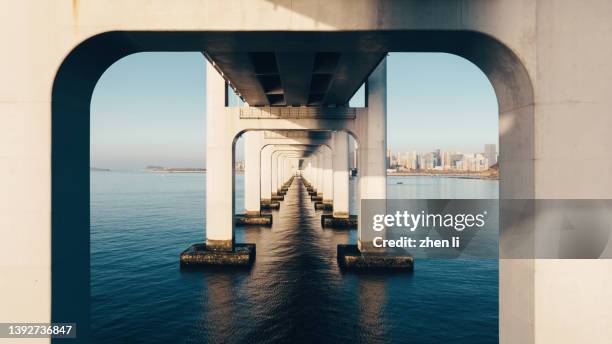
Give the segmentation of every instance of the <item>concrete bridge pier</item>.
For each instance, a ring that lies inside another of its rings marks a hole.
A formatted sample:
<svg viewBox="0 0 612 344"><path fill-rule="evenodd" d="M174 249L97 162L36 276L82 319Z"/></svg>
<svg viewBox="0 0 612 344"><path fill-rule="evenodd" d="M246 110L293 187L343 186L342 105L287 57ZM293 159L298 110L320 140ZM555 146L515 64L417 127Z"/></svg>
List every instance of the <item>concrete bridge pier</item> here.
<svg viewBox="0 0 612 344"><path fill-rule="evenodd" d="M317 190L316 197L311 200L316 201L322 201L323 197L324 183L324 154L322 150L318 149L315 153L317 160L317 178L316 176L317 184Z"/></svg>
<svg viewBox="0 0 612 344"><path fill-rule="evenodd" d="M333 206L333 186L332 149L330 146L322 145L319 150L322 160L321 172L322 174L322 192L319 196L318 194L315 203L315 209L327 210L331 211Z"/></svg>
<svg viewBox="0 0 612 344"><path fill-rule="evenodd" d="M332 149L328 146L322 146L323 154L323 203L331 205L333 200L333 179L332 156Z"/></svg>
<svg viewBox="0 0 612 344"><path fill-rule="evenodd" d="M302 165L302 173L301 171L302 180L303 184L307 187L307 191L310 192L310 188L312 187L312 158L308 157L310 158L305 159Z"/></svg>
<svg viewBox="0 0 612 344"><path fill-rule="evenodd" d="M285 183L290 179L286 176L286 171L289 170L287 160L289 157L293 158L297 157L296 153L303 152L308 152L312 151L312 148L308 148L303 145L280 144L278 145L272 145L271 152L271 169L272 173L271 180L271 197L272 201L282 201L284 198L284 190L287 186Z"/></svg>
<svg viewBox="0 0 612 344"><path fill-rule="evenodd" d="M312 186L312 190L310 190L310 195L312 196L316 196L318 195L318 191L320 188L319 161L319 157L317 154L313 154L312 161L312 180L311 182Z"/></svg>
<svg viewBox="0 0 612 344"><path fill-rule="evenodd" d="M316 149L317 144L306 144L304 140L282 140L264 140L264 143L272 142L276 141L276 143L267 145L262 150L262 161L268 161L267 156L270 155L270 175L262 174L262 187L266 187L270 184L270 195L272 202L283 200L284 194L289 185L287 184L290 180L291 169L296 169L295 165L290 163L291 159L302 158L311 153Z"/></svg>
<svg viewBox="0 0 612 344"><path fill-rule="evenodd" d="M272 214L261 214L261 155L260 153L264 138L264 131L249 131L244 134L245 159L244 174L244 192L245 214L236 215L235 225L256 225L260 226L264 225L268 226L272 224Z"/></svg>
<svg viewBox="0 0 612 344"><path fill-rule="evenodd" d="M358 195L359 219L363 216L368 217L374 214L386 214L386 208L386 154L387 85L387 65L385 57L370 75L367 81L367 93L366 97L367 115L359 118L360 123L356 126L359 148L359 178ZM413 269L413 258L409 256L386 255L385 251L374 247L372 243L375 236L384 238L384 231L374 233L371 229L361 227L361 221L357 221L358 241L357 245L338 245L337 257L341 268L356 268ZM370 204L366 214L360 203L362 199L380 200L376 205Z"/></svg>
<svg viewBox="0 0 612 344"><path fill-rule="evenodd" d="M284 195L285 195L293 180L293 178L297 169L297 159L300 157L288 157L285 161L285 163L283 175L283 182L281 185L281 190Z"/></svg>
<svg viewBox="0 0 612 344"><path fill-rule="evenodd" d="M206 187L206 242L193 245L180 254L181 265L250 265L255 259L255 244L235 244L234 239L234 208L233 195L234 177L233 144L234 136L231 116L226 116L226 82L211 64L207 64L206 84L207 137L206 141L207 164Z"/></svg>
<svg viewBox="0 0 612 344"><path fill-rule="evenodd" d="M272 200L272 152L275 146L271 145L267 145L261 148L260 159L261 163L260 178L260 195L261 199L260 204L261 209L269 210L272 209L279 209L281 203Z"/></svg>
<svg viewBox="0 0 612 344"><path fill-rule="evenodd" d="M280 154L279 159L279 172L278 177L279 175L278 184L279 185L278 194L283 196L285 195L289 186L291 172L292 166L292 160L299 157L303 156L302 154L298 154L296 150L296 153L292 152L284 152Z"/></svg>
<svg viewBox="0 0 612 344"><path fill-rule="evenodd" d="M342 131L333 132L333 155L332 159L333 175L333 210L332 217L335 218L348 219L350 214L349 211L349 176L348 145L348 133Z"/></svg>
<svg viewBox="0 0 612 344"><path fill-rule="evenodd" d="M332 134L332 147L328 163L329 171L329 177L332 181L330 190L329 191L332 195L331 199L323 204L326 210L331 210L333 214L323 214L321 217L321 223L323 227L340 228L357 228L357 215L351 216L349 212L349 198L348 153L348 133L341 131L337 131Z"/></svg>
<svg viewBox="0 0 612 344"><path fill-rule="evenodd" d="M293 158L286 154L282 154L280 163L281 162L279 166L280 168L279 181L279 188L278 193L282 195L283 197L286 193L287 186L286 183L287 183L289 179L287 175L290 168L290 159Z"/></svg>
<svg viewBox="0 0 612 344"><path fill-rule="evenodd" d="M271 197L272 201L281 201L285 198L278 194L279 182L278 178L279 170L279 164L278 160L280 151L273 151L271 158Z"/></svg>

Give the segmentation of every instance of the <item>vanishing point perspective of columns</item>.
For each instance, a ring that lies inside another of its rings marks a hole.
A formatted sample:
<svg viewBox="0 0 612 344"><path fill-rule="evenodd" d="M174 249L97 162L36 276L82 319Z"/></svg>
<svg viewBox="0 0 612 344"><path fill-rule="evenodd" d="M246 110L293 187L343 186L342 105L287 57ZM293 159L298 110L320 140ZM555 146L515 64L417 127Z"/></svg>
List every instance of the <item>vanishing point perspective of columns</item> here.
<svg viewBox="0 0 612 344"><path fill-rule="evenodd" d="M193 245L181 254L181 264L186 265L249 265L255 260L255 245L234 242L234 227L248 225L267 226L273 223L274 211L280 208L289 187L296 182L302 182L316 210L322 210L321 223L323 227L358 228L357 245L339 245L338 259L340 266L354 264L360 266L369 264L368 256L382 253L371 245L371 233L363 229L357 220L361 212L360 201L364 199L386 199L386 114L387 110L386 57L369 75L366 82L365 106L353 108L347 105L340 107L311 106L263 107L248 106L228 107L228 83L212 63L207 63L207 123L206 230L205 243ZM244 139L244 214L235 215L234 192L234 144L241 135ZM357 160L356 214L350 215L349 198L349 142L351 135L355 141ZM371 261L386 264L379 256Z"/></svg>

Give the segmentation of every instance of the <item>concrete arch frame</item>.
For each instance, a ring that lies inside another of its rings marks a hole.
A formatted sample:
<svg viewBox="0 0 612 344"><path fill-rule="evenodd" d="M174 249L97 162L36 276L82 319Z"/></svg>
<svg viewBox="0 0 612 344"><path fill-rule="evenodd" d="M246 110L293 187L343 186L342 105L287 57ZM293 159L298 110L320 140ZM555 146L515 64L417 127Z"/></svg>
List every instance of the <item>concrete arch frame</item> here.
<svg viewBox="0 0 612 344"><path fill-rule="evenodd" d="M336 218L349 218L348 155L348 141L350 134L345 131L320 131L316 132L304 131L248 131L243 133L245 149L245 214L240 216L251 217L250 223L259 225L263 223L271 224L272 213L264 215L271 220L258 219L261 215L261 209L275 209L281 205L276 200L282 200L283 195L277 196L271 182L270 159L270 154L265 153L273 147L283 146L300 147L325 147L328 153L326 156L328 167L325 171L326 191L322 187L321 191L326 197L320 200L315 200L315 209L328 210L334 210L332 216ZM255 169L251 166L260 166L260 169ZM239 222L246 225L245 221Z"/></svg>
<svg viewBox="0 0 612 344"><path fill-rule="evenodd" d="M55 79L52 96L52 169L51 173L52 199L52 287L54 303L63 307L53 307L52 318L58 321L65 319L89 319L87 305L89 298L89 233L81 229L89 227L89 100L98 79L109 66L123 56L142 51L201 50L203 40L199 33L137 32L111 32L95 36L76 47L61 64ZM519 57L510 49L492 37L478 32L460 31L398 31L389 32L368 32L359 34L380 42L387 51L424 51L453 53L474 62L489 77L498 98L500 114L500 164L502 168L500 184L501 198L529 198L534 196L534 95L530 77ZM355 127L354 121L298 119L250 120L240 121L239 113L234 112L232 129L213 122L212 126L219 128L216 132L232 139L240 132L251 130L347 130L360 142L360 151L367 149L362 143L366 134ZM533 262L511 260L500 265L500 298L503 315L504 300L512 298L515 305L521 304L529 310L533 292ZM518 319L514 318L501 328L530 328L534 318L528 315ZM504 287L506 279L515 279L514 271L524 276L524 289L509 290ZM222 116L212 114L226 105L217 103L216 108L207 102L208 119ZM207 73L207 83L225 83L220 77ZM271 41L264 36L277 33L262 33L260 41ZM295 35L317 35L317 33L302 32ZM327 32L323 37L343 34ZM356 109L358 119L364 109ZM231 157L225 165L231 170ZM361 128L373 128L365 122ZM360 159L360 167L369 165ZM66 287L66 281L71 281L72 287Z"/></svg>
<svg viewBox="0 0 612 344"><path fill-rule="evenodd" d="M5 232L3 283L0 287L0 304L7 306L0 313L6 322L31 320L34 314L38 322L79 320L79 341L88 342L89 195L88 177L89 100L96 81L107 67L123 56L142 51L198 51L217 42L231 46L233 36L248 36L251 49L258 42L297 42L308 35L326 51L343 48L355 33L367 49L391 51L435 51L456 53L474 61L493 81L499 100L502 166L501 197L611 199L612 183L600 174L611 169L612 162L601 158L611 154L610 126L612 53L608 48L610 2L544 1L521 0L357 1L346 0L330 2L260 0L246 2L218 1L174 3L161 1L135 0L119 4L100 0L52 2L25 0L3 3L3 12L8 14L0 24L5 34L5 60L0 69L12 81L0 90L0 138L3 150L3 191L11 197L0 206L0 221L11 230ZM612 334L609 324L611 263L607 260L524 260L502 260L500 268L500 343L571 343L588 337L594 342L607 343ZM597 160L600 168L566 168L570 166L586 166ZM21 301L24 294L34 301L27 305ZM567 314L581 314L569 323ZM502 244L512 239L502 232ZM351 15L336 15L350 9Z"/></svg>

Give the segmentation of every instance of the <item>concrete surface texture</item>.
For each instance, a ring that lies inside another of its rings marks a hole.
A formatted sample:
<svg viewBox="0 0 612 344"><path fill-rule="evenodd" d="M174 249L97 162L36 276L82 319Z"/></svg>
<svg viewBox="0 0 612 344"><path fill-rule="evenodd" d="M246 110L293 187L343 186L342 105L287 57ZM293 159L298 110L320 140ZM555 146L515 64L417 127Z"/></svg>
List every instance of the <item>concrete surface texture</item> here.
<svg viewBox="0 0 612 344"><path fill-rule="evenodd" d="M71 271L88 269L88 246L51 251L51 239L65 230L75 242L88 242L89 208L89 103L94 84L108 66L128 54L145 50L207 50L202 42L211 42L223 32L256 32L266 42L264 31L281 31L287 34L310 31L328 36L353 34L364 38L374 51L437 51L457 54L473 62L487 75L497 94L500 112L500 198L611 198L612 190L612 170L612 139L610 135L612 99L612 43L612 2L605 0L578 1L564 0L508 0L372 1L244 0L164 2L143 0L121 1L89 0L73 1L22 0L2 3L0 75L7 81L0 84L0 187L5 197L0 198L0 322L48 322L51 316L52 254L54 282L68 277ZM500 342L505 343L576 343L587 339L591 343L608 343L612 335L612 262L608 260L558 260L508 259L500 263ZM231 140L235 133L224 129L225 124L238 131L248 129L308 129L346 130L355 134L360 144L375 146L384 138L341 121L280 119L276 125L257 119L231 123L220 121L222 108L215 102L208 105L208 125L216 128L220 145L207 148L208 159L219 160L219 169L207 172L223 180L219 187L231 190ZM232 195L216 193L218 216L207 215L207 227L213 237L226 240L226 234L214 232L220 225L233 226L227 199ZM74 300L88 300L88 293L66 290ZM84 314L77 301L63 311ZM224 79L209 72L210 84L222 84ZM361 192L372 193L369 180L360 186ZM217 186L209 185L206 192L215 192ZM215 31L204 38L199 33ZM87 277L77 283L88 283Z"/></svg>

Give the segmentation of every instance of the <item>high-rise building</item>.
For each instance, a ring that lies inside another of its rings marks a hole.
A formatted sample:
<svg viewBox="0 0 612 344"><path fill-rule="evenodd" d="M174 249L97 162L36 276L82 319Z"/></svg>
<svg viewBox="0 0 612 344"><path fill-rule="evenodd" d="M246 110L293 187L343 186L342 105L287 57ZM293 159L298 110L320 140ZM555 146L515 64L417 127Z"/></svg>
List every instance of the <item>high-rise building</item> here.
<svg viewBox="0 0 612 344"><path fill-rule="evenodd" d="M432 168L441 165L441 156L440 149L437 149L432 152L433 165Z"/></svg>
<svg viewBox="0 0 612 344"><path fill-rule="evenodd" d="M484 157L488 160L488 164L487 168L497 163L497 158L496 145L494 144L485 144L484 147Z"/></svg>

